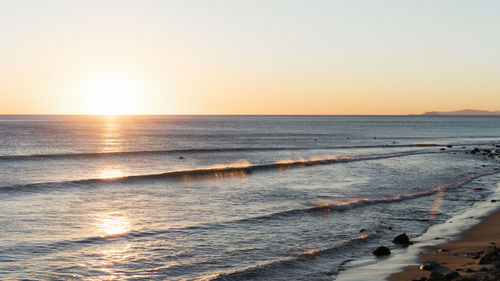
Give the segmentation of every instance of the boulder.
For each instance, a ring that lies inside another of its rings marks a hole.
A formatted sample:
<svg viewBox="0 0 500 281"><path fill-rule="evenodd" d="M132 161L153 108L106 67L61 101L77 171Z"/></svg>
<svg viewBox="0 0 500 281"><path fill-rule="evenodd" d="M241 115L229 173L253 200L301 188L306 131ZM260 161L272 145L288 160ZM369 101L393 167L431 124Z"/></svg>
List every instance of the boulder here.
<svg viewBox="0 0 500 281"><path fill-rule="evenodd" d="M436 271L432 271L430 275L432 281L432 279L441 279L444 275L440 272Z"/></svg>
<svg viewBox="0 0 500 281"><path fill-rule="evenodd" d="M392 242L396 244L398 244L402 245L407 246L412 244L412 242L410 242L409 237L404 233L395 237Z"/></svg>
<svg viewBox="0 0 500 281"><path fill-rule="evenodd" d="M437 263L433 261L428 261L430 262L424 262L420 267L421 270L432 271L430 270L437 269L439 267L439 263L438 265Z"/></svg>
<svg viewBox="0 0 500 281"><path fill-rule="evenodd" d="M374 255L378 257L383 256L390 255L391 253L390 249L384 246L380 246L374 250L373 253Z"/></svg>
<svg viewBox="0 0 500 281"><path fill-rule="evenodd" d="M450 272L443 276L442 279L447 281L451 281L456 279L462 276L457 272L455 271L451 272Z"/></svg>
<svg viewBox="0 0 500 281"><path fill-rule="evenodd" d="M493 246L485 253L481 255L477 261L477 264L489 264L500 260L500 251L495 247L497 246Z"/></svg>
<svg viewBox="0 0 500 281"><path fill-rule="evenodd" d="M475 148L469 153L474 154L478 153L481 151L477 148Z"/></svg>
<svg viewBox="0 0 500 281"><path fill-rule="evenodd" d="M460 279L458 280L463 281L480 281L477 277L473 276L466 276Z"/></svg>

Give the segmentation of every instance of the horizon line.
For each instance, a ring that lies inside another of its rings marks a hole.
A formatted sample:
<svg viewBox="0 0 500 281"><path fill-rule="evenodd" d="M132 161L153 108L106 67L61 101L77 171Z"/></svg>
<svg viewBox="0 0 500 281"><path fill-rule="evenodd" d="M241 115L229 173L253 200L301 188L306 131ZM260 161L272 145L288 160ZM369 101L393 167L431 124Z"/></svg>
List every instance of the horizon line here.
<svg viewBox="0 0 500 281"><path fill-rule="evenodd" d="M497 114L438 114L424 114L426 113L414 114L83 114L77 113L75 114L63 113L5 113L7 114L0 113L0 116L90 116L109 117L132 116L500 116Z"/></svg>

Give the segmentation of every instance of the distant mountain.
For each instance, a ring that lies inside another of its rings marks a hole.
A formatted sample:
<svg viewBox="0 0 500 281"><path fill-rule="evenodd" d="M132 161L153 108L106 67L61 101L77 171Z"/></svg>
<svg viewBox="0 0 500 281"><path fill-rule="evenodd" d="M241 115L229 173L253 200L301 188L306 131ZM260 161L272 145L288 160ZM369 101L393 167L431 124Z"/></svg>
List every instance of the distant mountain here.
<svg viewBox="0 0 500 281"><path fill-rule="evenodd" d="M494 111L475 110L469 109L463 109L465 110L451 111L443 112L439 111L435 111L427 112L423 113L423 115L500 115L500 110Z"/></svg>

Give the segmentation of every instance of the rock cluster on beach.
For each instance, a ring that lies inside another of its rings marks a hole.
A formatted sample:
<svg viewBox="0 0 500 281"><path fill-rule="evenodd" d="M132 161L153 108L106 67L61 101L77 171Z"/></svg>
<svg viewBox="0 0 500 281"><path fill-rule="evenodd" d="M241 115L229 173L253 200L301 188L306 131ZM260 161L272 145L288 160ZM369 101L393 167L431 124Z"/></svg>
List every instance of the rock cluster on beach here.
<svg viewBox="0 0 500 281"><path fill-rule="evenodd" d="M458 268L454 271L450 271L446 268L446 264L439 264L433 261L429 261L425 262L420 266L420 270L426 271L430 271L430 278L422 277L418 279L413 279L413 281L500 281L500 249L496 248L496 246L492 246L475 253L467 253L466 255L476 261L474 262L468 263L469 267L462 268ZM472 264L479 265L484 265L478 269L476 267L472 268Z"/></svg>
<svg viewBox="0 0 500 281"><path fill-rule="evenodd" d="M495 157L500 157L500 150L483 149L479 149L477 147L470 151L470 154L475 154L484 155L492 158Z"/></svg>

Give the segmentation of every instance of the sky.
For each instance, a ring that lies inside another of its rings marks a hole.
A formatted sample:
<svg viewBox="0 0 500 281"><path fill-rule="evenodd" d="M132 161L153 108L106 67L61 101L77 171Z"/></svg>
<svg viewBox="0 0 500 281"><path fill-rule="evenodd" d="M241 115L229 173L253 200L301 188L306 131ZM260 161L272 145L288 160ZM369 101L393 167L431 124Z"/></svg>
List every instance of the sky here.
<svg viewBox="0 0 500 281"><path fill-rule="evenodd" d="M297 1L181 0L177 1L45 0L0 0L0 114L377 114L416 114L436 110L443 111L465 109L500 110L500 1L423 0L415 1L393 0Z"/></svg>

